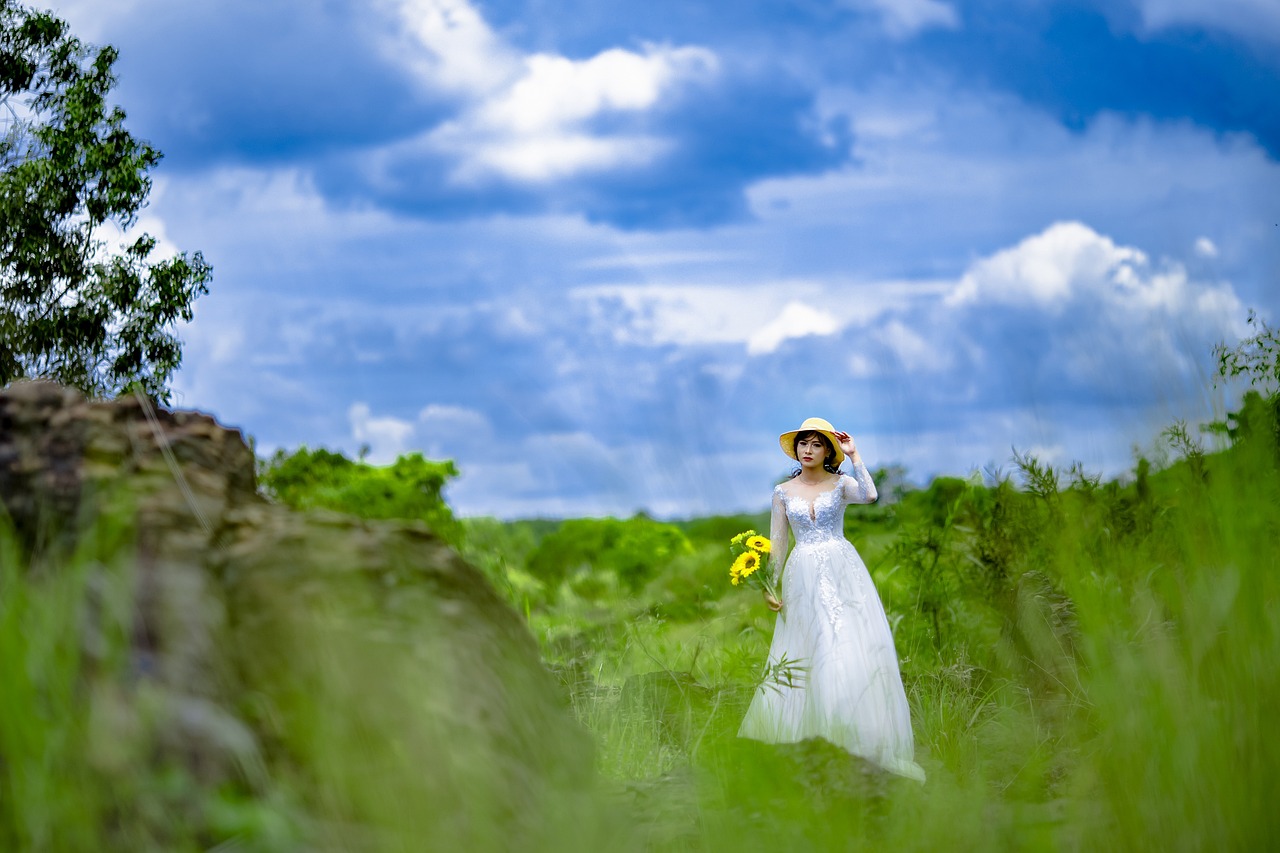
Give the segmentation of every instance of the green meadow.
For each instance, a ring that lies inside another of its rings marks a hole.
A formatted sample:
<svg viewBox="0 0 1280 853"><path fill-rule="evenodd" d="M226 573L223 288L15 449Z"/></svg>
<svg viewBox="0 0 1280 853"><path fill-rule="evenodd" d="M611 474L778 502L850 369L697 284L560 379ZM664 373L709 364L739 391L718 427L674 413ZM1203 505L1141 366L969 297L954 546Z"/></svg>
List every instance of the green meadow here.
<svg viewBox="0 0 1280 853"><path fill-rule="evenodd" d="M549 532L538 525L473 524L467 547L501 557L487 565L524 611L579 720L595 735L601 781L631 806L642 848L732 850L798 846L839 849L1264 849L1280 828L1270 793L1280 789L1280 750L1266 733L1271 710L1280 708L1280 444L1276 443L1275 405L1253 396L1229 448L1209 454L1178 425L1163 436L1168 455L1162 467L1142 458L1128 477L1106 482L1078 468L1062 472L1023 455L1005 474L940 479L881 505L848 508L846 531L867 562L890 616L913 715L918 760L930 775L925 786L873 771L821 743L773 748L736 739L736 729L761 673L774 619L755 593L729 586L727 540L742 529L766 529L767 517L709 518L665 526L647 519L567 522Z"/></svg>
<svg viewBox="0 0 1280 853"><path fill-rule="evenodd" d="M261 462L261 486L277 499L301 507L344 508L372 517L431 517L527 624L572 716L594 744L592 782L510 802L462 743L441 747L408 708L454 701L457 682L440 682L419 648L339 627L341 607L307 623L307 648L327 651L312 694L290 696L292 718L309 727L282 737L288 752L215 787L104 737L103 713L147 716L146 691L129 708L98 695L127 676L129 525L104 521L56 560L26 555L10 535L0 542L0 850L432 850L436 849L659 850L1143 850L1266 849L1279 834L1280 747L1271 732L1280 694L1280 397L1249 393L1241 408L1204 434L1176 423L1124 477L1108 480L1018 454L1008 468L911 488L881 471L882 502L848 509L845 529L871 570L893 625L926 785L888 776L820 741L776 747L736 739L737 725L759 681L774 619L756 593L729 585L729 538L768 525L765 514L668 522L646 518L506 522L453 518L438 495L452 467L408 457L385 469L306 450ZM452 818L470 812L493 821L492 832L457 832ZM454 768L458 789L430 781L442 761ZM89 606L99 614L91 643L84 637ZM347 722L374 720L358 737Z"/></svg>

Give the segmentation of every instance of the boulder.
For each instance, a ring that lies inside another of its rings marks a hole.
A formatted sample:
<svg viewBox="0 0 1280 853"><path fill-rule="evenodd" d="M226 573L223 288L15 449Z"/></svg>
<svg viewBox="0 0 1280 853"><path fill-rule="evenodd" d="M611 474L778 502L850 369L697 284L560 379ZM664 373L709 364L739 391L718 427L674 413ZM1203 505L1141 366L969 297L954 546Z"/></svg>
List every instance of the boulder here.
<svg viewBox="0 0 1280 853"><path fill-rule="evenodd" d="M371 833L433 838L427 847L506 843L512 832L528 838L552 791L579 786L590 774L590 742L570 717L524 623L480 574L422 524L366 521L334 514L295 512L264 499L255 488L255 458L240 433L199 412L168 411L134 396L103 402L50 382L19 382L0 393L0 501L24 582L37 590L74 564L82 576L76 644L88 770L107 776L181 773L193 836L211 847L230 832L207 805L214 793L256 803L278 803L297 845L363 845ZM112 821L141 807L128 799L147 786L125 785L117 789Z"/></svg>

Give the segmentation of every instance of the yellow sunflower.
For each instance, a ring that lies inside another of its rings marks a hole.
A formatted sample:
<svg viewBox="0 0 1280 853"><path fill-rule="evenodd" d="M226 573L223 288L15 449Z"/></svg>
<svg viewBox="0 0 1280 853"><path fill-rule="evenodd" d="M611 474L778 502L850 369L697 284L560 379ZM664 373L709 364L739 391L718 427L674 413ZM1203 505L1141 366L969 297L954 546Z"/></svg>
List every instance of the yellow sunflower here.
<svg viewBox="0 0 1280 853"><path fill-rule="evenodd" d="M769 539L760 535L753 535L746 539L746 547L762 554L769 554L771 550L771 544Z"/></svg>
<svg viewBox="0 0 1280 853"><path fill-rule="evenodd" d="M747 561L747 557L752 556L749 552L745 552L736 558L730 570L731 579L732 585L738 585L745 576L751 572L746 569Z"/></svg>
<svg viewBox="0 0 1280 853"><path fill-rule="evenodd" d="M752 551L748 551L741 555L735 563L735 567L741 565L739 572L740 576L744 578L755 572L760 567L760 555Z"/></svg>

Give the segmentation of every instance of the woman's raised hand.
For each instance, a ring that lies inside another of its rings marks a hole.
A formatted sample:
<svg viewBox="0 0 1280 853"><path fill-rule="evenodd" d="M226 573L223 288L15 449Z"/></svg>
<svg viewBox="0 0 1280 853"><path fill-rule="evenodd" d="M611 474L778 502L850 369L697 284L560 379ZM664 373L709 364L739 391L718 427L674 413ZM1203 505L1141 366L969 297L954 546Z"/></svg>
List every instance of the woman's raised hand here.
<svg viewBox="0 0 1280 853"><path fill-rule="evenodd" d="M850 434L839 431L834 431L834 435L839 441L841 450L852 462L858 454L856 446Z"/></svg>

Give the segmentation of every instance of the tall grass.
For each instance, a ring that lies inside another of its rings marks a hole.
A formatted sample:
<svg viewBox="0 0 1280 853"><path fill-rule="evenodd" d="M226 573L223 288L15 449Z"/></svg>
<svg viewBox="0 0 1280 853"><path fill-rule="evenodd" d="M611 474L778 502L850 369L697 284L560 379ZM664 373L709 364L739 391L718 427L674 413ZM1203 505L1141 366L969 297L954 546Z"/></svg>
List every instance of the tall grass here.
<svg viewBox="0 0 1280 853"><path fill-rule="evenodd" d="M1080 472L1057 472L1026 456L1020 460L1031 489L1016 489L1011 482L946 484L900 513L896 546L864 549L896 625L921 763L931 776L923 788L887 776L819 742L772 748L733 737L753 685L750 660L763 660L769 622L752 596L725 596L704 620L679 624L644 616L602 632L592 663L575 665L574 710L598 738L602 775L634 793L636 813L667 816L646 838L655 849L751 850L803 845L826 849L1264 849L1280 830L1271 795L1280 788L1280 752L1268 721L1280 705L1280 475L1275 445L1259 440L1206 456L1190 456L1157 473L1143 463L1135 480L1105 484ZM546 645L553 662L565 645ZM640 693L647 682L666 688Z"/></svg>
<svg viewBox="0 0 1280 853"><path fill-rule="evenodd" d="M692 546L664 563L638 591L616 577L577 566L551 594L518 559L492 555L489 573L518 572L506 589L526 615L574 716L596 744L593 785L517 785L501 761L502 741L446 723L468 697L468 656L413 628L417 597L389 622L352 587L304 600L280 596L249 642L276 655L258 668L243 662L238 707L263 740L260 768L213 787L143 748L149 704L130 659L130 552L128 531L103 526L71 554L32 564L7 534L0 543L0 848L18 850L176 849L311 850L555 849L560 850L1028 850L1266 850L1280 834L1273 793L1280 789L1280 751L1270 723L1280 704L1280 456L1266 435L1215 454L1191 455L1158 472L1141 464L1132 478L1111 484L1021 458L1024 481L941 481L892 508L851 515L851 528L893 620L926 785L889 776L821 741L773 747L735 737L769 643L773 618L756 596L728 587L724 525L688 526ZM536 543L515 535L522 555Z"/></svg>
<svg viewBox="0 0 1280 853"><path fill-rule="evenodd" d="M197 665L199 682L175 682L171 654L181 654L183 619L202 615L185 611L153 636L144 624L139 574L130 526L103 519L78 535L75 551L32 551L10 531L0 529L0 851L317 851L527 850L600 849L620 819L582 778L583 746L548 699L544 679L530 678L528 664L493 640L506 629L491 625L456 631L426 584L414 584L411 565L395 584L335 565L334 553L313 553L316 565L291 564L276 571L244 564L235 588L200 600L212 608L229 602L232 628L218 634L218 652ZM199 571L195 566L153 565L151 571Z"/></svg>

